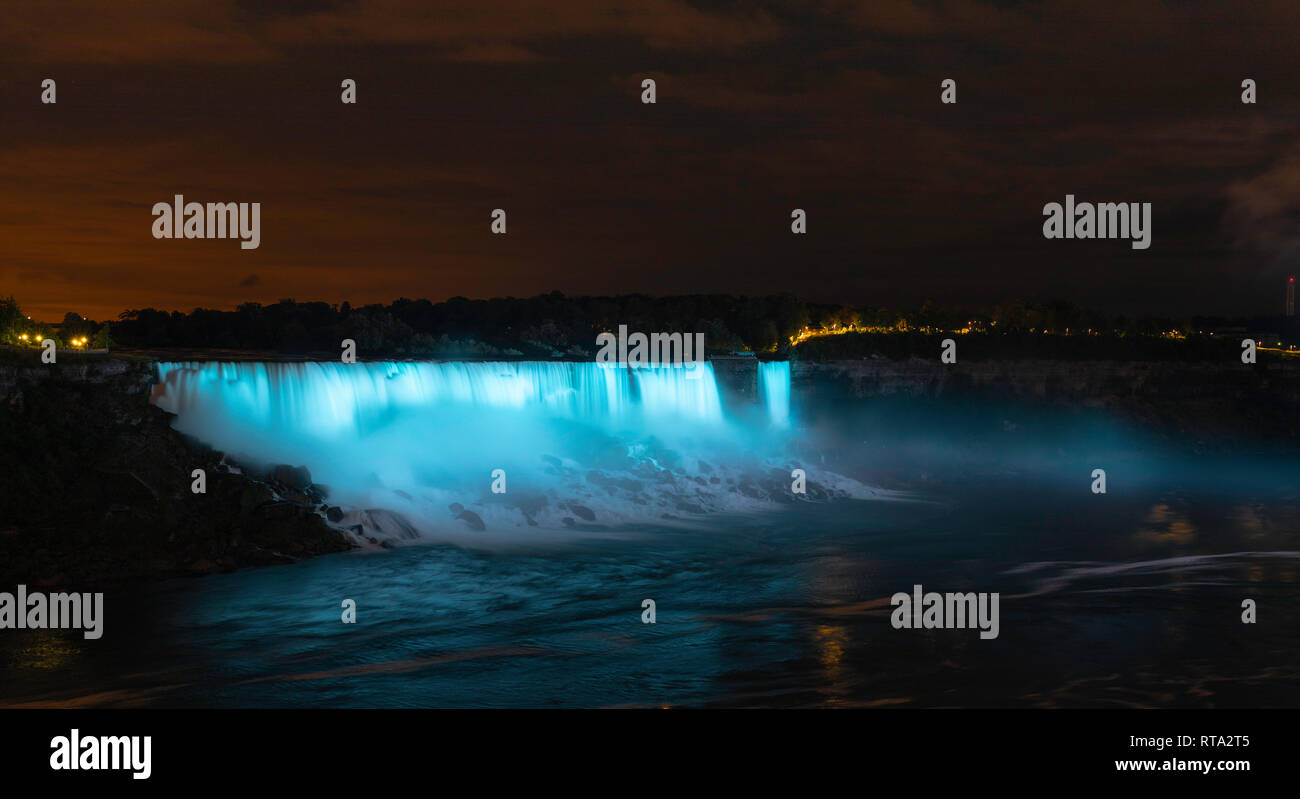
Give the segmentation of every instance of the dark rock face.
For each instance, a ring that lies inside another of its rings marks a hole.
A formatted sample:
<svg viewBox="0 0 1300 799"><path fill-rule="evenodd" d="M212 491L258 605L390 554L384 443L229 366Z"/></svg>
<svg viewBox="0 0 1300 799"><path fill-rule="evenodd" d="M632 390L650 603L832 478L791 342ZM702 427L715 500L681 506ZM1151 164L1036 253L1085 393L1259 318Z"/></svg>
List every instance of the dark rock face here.
<svg viewBox="0 0 1300 799"><path fill-rule="evenodd" d="M469 510L463 510L455 517L462 521L471 529L477 531L484 531L486 528L485 524L477 513Z"/></svg>
<svg viewBox="0 0 1300 799"><path fill-rule="evenodd" d="M394 539L415 540L419 538L419 533L403 515L383 509L367 509L359 512L358 517L363 530L369 533L377 533L381 539L386 541Z"/></svg>
<svg viewBox="0 0 1300 799"><path fill-rule="evenodd" d="M586 521L595 521L596 517L594 511L582 505L571 503L568 508L576 515Z"/></svg>
<svg viewBox="0 0 1300 799"><path fill-rule="evenodd" d="M310 471L304 466L295 467L286 464L276 465L269 476L273 483L298 492L306 492L310 490L312 485Z"/></svg>
<svg viewBox="0 0 1300 799"><path fill-rule="evenodd" d="M153 364L146 360L88 359L45 366L25 353L0 363L0 456L5 462L4 479L0 480L0 584L108 583L290 562L305 557L353 548L348 536L328 526L316 510L320 500L305 469L277 467L266 483L229 471L221 455L172 431L167 414L148 403L154 376ZM206 493L192 493L195 469L205 472Z"/></svg>
<svg viewBox="0 0 1300 799"><path fill-rule="evenodd" d="M792 390L805 405L881 398L934 399L1010 398L1047 404L1105 409L1154 431L1175 435L1194 435L1213 447L1217 441L1234 444L1247 437L1295 444L1300 441L1300 363L1289 359L1245 365L1234 353L1220 362L1139 361L974 360L945 365L936 358L899 360L873 359L792 363Z"/></svg>

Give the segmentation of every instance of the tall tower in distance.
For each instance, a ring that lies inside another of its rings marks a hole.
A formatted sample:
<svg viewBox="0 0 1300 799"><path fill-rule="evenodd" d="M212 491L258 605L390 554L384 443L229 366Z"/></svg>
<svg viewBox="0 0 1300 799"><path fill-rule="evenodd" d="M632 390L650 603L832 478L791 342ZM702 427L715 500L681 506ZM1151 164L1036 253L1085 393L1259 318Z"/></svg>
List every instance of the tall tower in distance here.
<svg viewBox="0 0 1300 799"><path fill-rule="evenodd" d="M1288 279L1287 285L1285 313L1286 317L1295 317L1295 277L1293 276Z"/></svg>

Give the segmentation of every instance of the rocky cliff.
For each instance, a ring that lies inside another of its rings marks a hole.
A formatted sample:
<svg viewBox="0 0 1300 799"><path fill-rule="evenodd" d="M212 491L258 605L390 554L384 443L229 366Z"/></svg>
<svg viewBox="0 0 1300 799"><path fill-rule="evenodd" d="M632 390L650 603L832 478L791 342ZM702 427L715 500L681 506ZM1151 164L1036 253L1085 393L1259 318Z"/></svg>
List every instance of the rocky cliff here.
<svg viewBox="0 0 1300 799"><path fill-rule="evenodd" d="M228 470L221 456L172 431L167 414L148 403L155 372L151 361L61 355L59 364L42 365L33 353L8 351L0 367L0 584L85 584L226 570L244 566L290 562L299 558L352 548L348 537L325 524L319 495L290 469L257 481ZM194 469L206 471L206 494L191 493Z"/></svg>
<svg viewBox="0 0 1300 799"><path fill-rule="evenodd" d="M879 358L848 361L796 362L792 365L792 392L806 404L839 403L856 399L1012 399L1046 404L1103 409L1167 435L1205 437L1226 440L1259 439L1300 443L1300 363L1277 359L1246 366L1235 359L1222 362L1130 361L985 360L943 365L937 358L896 360Z"/></svg>

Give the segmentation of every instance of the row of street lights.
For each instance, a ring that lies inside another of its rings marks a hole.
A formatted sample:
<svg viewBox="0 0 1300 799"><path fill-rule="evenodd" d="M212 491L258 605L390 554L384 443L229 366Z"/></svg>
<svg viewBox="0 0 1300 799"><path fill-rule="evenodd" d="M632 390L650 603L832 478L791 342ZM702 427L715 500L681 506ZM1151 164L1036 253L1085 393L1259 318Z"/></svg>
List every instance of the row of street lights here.
<svg viewBox="0 0 1300 799"><path fill-rule="evenodd" d="M37 344L42 340L38 334L30 334L24 333L19 335L19 339L26 344ZM88 338L84 336L71 339L69 343L72 347L79 348L85 348L89 342Z"/></svg>

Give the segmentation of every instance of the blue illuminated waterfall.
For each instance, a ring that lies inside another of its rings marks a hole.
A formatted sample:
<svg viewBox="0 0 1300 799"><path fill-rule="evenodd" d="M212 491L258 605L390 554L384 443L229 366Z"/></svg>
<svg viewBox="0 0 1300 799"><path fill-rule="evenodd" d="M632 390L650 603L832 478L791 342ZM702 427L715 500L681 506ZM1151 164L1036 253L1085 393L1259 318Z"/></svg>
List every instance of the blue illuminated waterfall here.
<svg viewBox="0 0 1300 799"><path fill-rule="evenodd" d="M713 511L749 511L789 490L789 365L784 363L761 364L762 425L754 411L725 406L712 365L626 369L598 363L548 362L408 362L318 363L160 363L155 403L176 416L175 427L254 469L278 464L303 465L328 492L327 501L348 513L342 526L365 538L458 538L536 534L535 528L575 531L647 520L688 520ZM503 475L504 492L492 492L493 473Z"/></svg>
<svg viewBox="0 0 1300 799"><path fill-rule="evenodd" d="M790 423L790 394L791 390L790 373L790 363L785 360L759 363L759 384L764 403L769 419L773 425L782 428L788 427Z"/></svg>
<svg viewBox="0 0 1300 799"><path fill-rule="evenodd" d="M629 369L590 363L556 362L433 362L293 363L230 362L226 363L160 364L159 372L166 389L161 407L180 416L187 411L233 418L270 432L309 433L320 435L362 435L402 409L427 409L429 422L449 423L465 409L533 412L537 415L586 420L606 428L656 419L675 419L691 425L721 426L723 415L714 373L707 363L691 369L665 367Z"/></svg>

